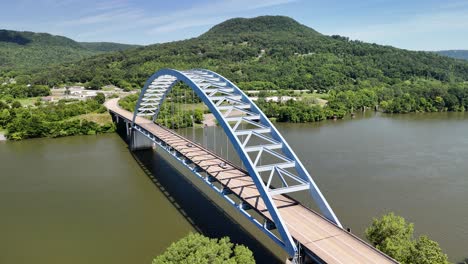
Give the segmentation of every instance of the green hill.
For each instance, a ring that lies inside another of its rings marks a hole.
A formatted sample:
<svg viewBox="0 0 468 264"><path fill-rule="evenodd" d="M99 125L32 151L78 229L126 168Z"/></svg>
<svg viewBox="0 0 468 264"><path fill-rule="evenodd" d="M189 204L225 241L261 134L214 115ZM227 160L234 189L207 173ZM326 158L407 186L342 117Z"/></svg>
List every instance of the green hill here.
<svg viewBox="0 0 468 264"><path fill-rule="evenodd" d="M135 47L134 45L129 45L113 43L80 43L68 38L61 36L55 36L50 34L44 33L25 32L6 30L0 30L0 71L19 70L28 70L40 68L45 66L67 62L75 61L98 54L110 51L122 50Z"/></svg>
<svg viewBox="0 0 468 264"><path fill-rule="evenodd" d="M85 49L97 52L104 52L121 51L133 48L140 47L139 45L133 45L116 43L108 42L79 42L80 46L84 47Z"/></svg>
<svg viewBox="0 0 468 264"><path fill-rule="evenodd" d="M33 76L36 83L52 85L65 82L88 82L92 80L96 84L113 84L125 87L141 87L147 77L160 68L169 67L178 69L199 68L209 68L222 74L236 82L242 82L247 87L263 82L262 87L273 87L293 89L316 89L320 90L339 89L353 89L364 83L375 86L386 84L390 85L413 78L421 78L434 79L443 82L459 82L468 80L468 63L427 52L418 52L356 41L352 41L345 37L323 35L287 17L277 16L264 16L250 19L237 18L221 23L199 37L186 40L147 46L115 53L103 54L79 61L49 68Z"/></svg>
<svg viewBox="0 0 468 264"><path fill-rule="evenodd" d="M468 60L468 50L444 50L440 51L437 51L438 54L454 58Z"/></svg>
<svg viewBox="0 0 468 264"><path fill-rule="evenodd" d="M261 16L253 19L243 18L238 18L230 19L213 27L207 32L200 37L223 37L232 35L245 34L270 33L275 34L279 32L286 32L305 35L321 35L320 33L306 26L300 24L292 18L281 16Z"/></svg>

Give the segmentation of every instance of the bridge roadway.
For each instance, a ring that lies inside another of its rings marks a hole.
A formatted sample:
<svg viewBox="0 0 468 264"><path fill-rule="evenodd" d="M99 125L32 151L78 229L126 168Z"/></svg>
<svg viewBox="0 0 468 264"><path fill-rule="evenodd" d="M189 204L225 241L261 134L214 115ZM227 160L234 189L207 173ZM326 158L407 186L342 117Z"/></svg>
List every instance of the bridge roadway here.
<svg viewBox="0 0 468 264"><path fill-rule="evenodd" d="M311 252L322 261L326 263L360 264L369 263L398 263L362 240L331 222L317 213L303 206L299 203L283 195L276 195L273 199L293 238L301 243L302 248ZM246 172L208 150L168 129L162 127L143 117L136 117L135 124L146 130L172 147L203 169L225 187L229 189L258 212L271 219L269 214L252 179ZM131 122L134 115L118 106L118 99L112 99L104 103L108 110ZM227 163L223 169L218 165L223 162ZM192 146L188 147L189 142Z"/></svg>

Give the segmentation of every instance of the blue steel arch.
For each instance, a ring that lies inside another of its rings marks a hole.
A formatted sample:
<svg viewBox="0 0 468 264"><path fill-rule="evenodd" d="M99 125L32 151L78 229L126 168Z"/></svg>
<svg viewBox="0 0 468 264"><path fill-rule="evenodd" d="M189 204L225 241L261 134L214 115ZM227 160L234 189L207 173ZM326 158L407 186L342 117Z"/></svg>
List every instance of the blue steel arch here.
<svg viewBox="0 0 468 264"><path fill-rule="evenodd" d="M275 239L291 256L295 256L298 250L272 198L274 195L285 194L305 190L309 190L311 196L325 217L342 228L341 224L316 184L292 149L266 116L245 93L229 80L214 72L203 69L194 69L186 71L181 71L170 69L161 69L152 75L146 82L142 90L136 105L132 122L132 128L135 127L136 116L151 116L154 121L158 117L159 109L174 85L178 82L183 82L190 87L211 111L223 129L253 180L281 236L281 240ZM276 156L284 162L262 166L256 166L264 152ZM257 146L246 146L253 135L270 142ZM279 177L284 185L280 188L269 189L271 181L274 176ZM261 172L270 172L269 179L266 184L261 176ZM244 122L256 128L253 129L240 129L240 124ZM249 152L257 153L255 160L249 157ZM287 183L285 178L292 179L296 184ZM270 237L277 237L271 233Z"/></svg>

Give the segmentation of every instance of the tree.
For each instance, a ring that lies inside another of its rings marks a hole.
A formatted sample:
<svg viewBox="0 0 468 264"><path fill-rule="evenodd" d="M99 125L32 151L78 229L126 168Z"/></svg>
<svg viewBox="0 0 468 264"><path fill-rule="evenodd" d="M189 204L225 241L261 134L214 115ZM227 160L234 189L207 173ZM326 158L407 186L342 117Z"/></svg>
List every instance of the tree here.
<svg viewBox="0 0 468 264"><path fill-rule="evenodd" d="M365 231L367 239L378 249L387 254L391 257L399 261L404 262L409 258L413 248L413 230L414 228L412 223L407 223L403 217L394 215L394 213L385 214L381 219L374 219L372 225Z"/></svg>
<svg viewBox="0 0 468 264"><path fill-rule="evenodd" d="M0 101L0 110L6 109L10 109L9 108L8 104L4 103L6 102Z"/></svg>
<svg viewBox="0 0 468 264"><path fill-rule="evenodd" d="M14 98L10 95L6 95L5 97L4 95L4 99L7 104L11 104L13 102Z"/></svg>
<svg viewBox="0 0 468 264"><path fill-rule="evenodd" d="M11 105L12 108L21 108L22 106L20 102L18 101L13 101Z"/></svg>
<svg viewBox="0 0 468 264"><path fill-rule="evenodd" d="M412 251L408 262L416 264L448 264L447 255L443 253L437 242L431 240L426 236L420 236L416 242L414 247Z"/></svg>
<svg viewBox="0 0 468 264"><path fill-rule="evenodd" d="M104 81L102 77L98 75L97 74L88 84L88 88L90 89L97 90L102 88L103 85L104 87Z"/></svg>
<svg viewBox="0 0 468 264"><path fill-rule="evenodd" d="M459 101L457 97L455 95L451 94L447 94L447 95L443 100L445 101L445 105L448 109L448 111L458 111L459 109Z"/></svg>
<svg viewBox="0 0 468 264"><path fill-rule="evenodd" d="M200 124L203 122L203 111L199 109L195 109L193 117L195 123Z"/></svg>
<svg viewBox="0 0 468 264"><path fill-rule="evenodd" d="M2 127L6 126L11 117L10 113L8 109L5 109L1 110L0 108L0 127Z"/></svg>
<svg viewBox="0 0 468 264"><path fill-rule="evenodd" d="M414 224L410 223L407 223L403 217L397 216L393 213L386 214L379 219L374 219L372 225L365 230L366 237L375 247L401 263L416 264L448 264L447 255L443 253L438 243L430 239L426 236L420 236L416 241L413 237Z"/></svg>
<svg viewBox="0 0 468 264"><path fill-rule="evenodd" d="M445 106L445 103L443 98L439 96L436 96L435 100L434 100L436 108L439 110L437 111L442 111Z"/></svg>
<svg viewBox="0 0 468 264"><path fill-rule="evenodd" d="M196 264L213 263L246 264L255 263L252 253L247 247L240 245L235 245L226 237L219 239L212 239L199 234L190 233L190 234L178 241L171 244L163 254L153 259L153 264L179 263Z"/></svg>
<svg viewBox="0 0 468 264"><path fill-rule="evenodd" d="M106 98L105 97L104 93L97 93L95 97L94 98L99 104L103 104L104 103Z"/></svg>

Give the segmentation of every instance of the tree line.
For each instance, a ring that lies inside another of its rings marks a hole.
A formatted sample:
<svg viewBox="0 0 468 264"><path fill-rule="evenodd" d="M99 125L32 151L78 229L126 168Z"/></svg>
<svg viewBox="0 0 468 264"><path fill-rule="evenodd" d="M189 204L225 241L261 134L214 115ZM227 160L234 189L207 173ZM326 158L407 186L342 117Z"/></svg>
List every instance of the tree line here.
<svg viewBox="0 0 468 264"><path fill-rule="evenodd" d="M324 107L319 106L309 99L297 100L290 100L286 102L269 102L260 98L257 103L267 116L275 118L278 122L313 122L333 118L341 118L350 113L368 109L381 111L387 113L433 112L443 112L448 111L463 112L468 109L468 83L444 83L439 81L422 79L414 79L392 85L379 85L375 86L369 81L362 82L357 86L352 88L343 86L329 92L328 101Z"/></svg>
<svg viewBox="0 0 468 264"><path fill-rule="evenodd" d="M455 111L460 112L468 110L468 83L444 83L439 81L415 78L404 82L400 82L392 85L384 85L376 86L370 81L361 82L353 88L342 86L328 92L327 102L324 106L318 105L314 98L299 96L291 100L274 102L266 100L267 92L258 93L258 99L256 103L267 116L278 122L289 122L298 123L315 122L329 119L342 118L351 113L366 110L376 110L388 113L433 112ZM193 125L191 119L194 115L191 111L181 112L179 107L172 109L166 105L174 102L178 104L191 104L200 102L199 98L186 97L188 93L185 87L175 88L159 113L158 122L172 128L181 128ZM139 95L135 94L120 100L120 106L130 111L134 110ZM204 113L196 108L195 115L196 123L201 123ZM277 94L283 94L280 90Z"/></svg>
<svg viewBox="0 0 468 264"><path fill-rule="evenodd" d="M50 88L45 85L34 85L20 84L14 83L12 84L8 84L0 85L0 98L6 101L10 101L14 99L25 98L31 97L46 96L50 95Z"/></svg>

